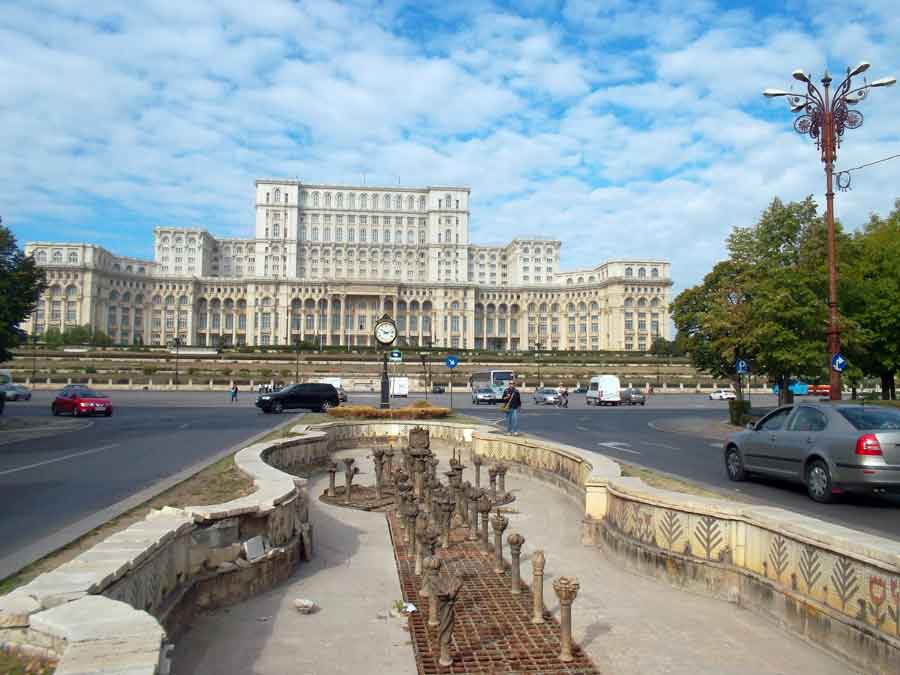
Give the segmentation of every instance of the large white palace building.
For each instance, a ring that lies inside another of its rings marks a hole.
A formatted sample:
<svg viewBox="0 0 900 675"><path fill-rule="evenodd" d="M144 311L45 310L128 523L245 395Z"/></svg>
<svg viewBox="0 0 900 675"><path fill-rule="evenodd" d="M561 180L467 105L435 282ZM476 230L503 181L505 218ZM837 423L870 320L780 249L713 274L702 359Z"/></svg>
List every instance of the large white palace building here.
<svg viewBox="0 0 900 675"><path fill-rule="evenodd" d="M413 188L324 185L269 179L255 181L256 235L253 239L217 238L204 229L156 227L154 261L117 256L96 245L32 241L25 248L47 272L49 289L23 328L33 334L87 324L110 335L117 344L165 345L178 336L188 345L288 345L301 340L319 345L371 346L373 322L385 312L397 321L401 345L489 349L647 350L656 336L669 337L670 263L661 260L637 259L609 261L592 268L561 272L559 240L515 239L502 247L473 244L469 239L470 189L462 187Z"/></svg>

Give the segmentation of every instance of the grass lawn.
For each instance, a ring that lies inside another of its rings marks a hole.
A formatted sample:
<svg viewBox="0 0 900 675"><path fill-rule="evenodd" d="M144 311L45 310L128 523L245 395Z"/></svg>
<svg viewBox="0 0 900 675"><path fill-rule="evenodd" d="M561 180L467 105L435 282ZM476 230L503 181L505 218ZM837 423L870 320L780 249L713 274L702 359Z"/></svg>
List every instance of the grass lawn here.
<svg viewBox="0 0 900 675"><path fill-rule="evenodd" d="M0 672L4 675L50 675L54 672L55 667L37 659L17 655L0 647Z"/></svg>

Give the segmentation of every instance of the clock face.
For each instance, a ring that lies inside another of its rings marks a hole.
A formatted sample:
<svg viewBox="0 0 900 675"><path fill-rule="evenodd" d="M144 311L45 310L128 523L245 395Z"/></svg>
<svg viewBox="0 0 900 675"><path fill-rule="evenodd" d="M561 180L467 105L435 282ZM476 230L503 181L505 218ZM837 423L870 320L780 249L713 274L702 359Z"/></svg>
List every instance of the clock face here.
<svg viewBox="0 0 900 675"><path fill-rule="evenodd" d="M389 344L393 343L397 335L397 331L394 324L388 321L377 324L375 331L375 336L378 341L383 344Z"/></svg>

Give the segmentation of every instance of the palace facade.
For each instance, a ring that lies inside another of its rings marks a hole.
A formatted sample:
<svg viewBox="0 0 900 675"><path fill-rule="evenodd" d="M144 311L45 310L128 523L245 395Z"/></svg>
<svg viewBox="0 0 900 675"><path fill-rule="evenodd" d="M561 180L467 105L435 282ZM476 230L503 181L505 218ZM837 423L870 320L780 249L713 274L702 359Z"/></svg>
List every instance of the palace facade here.
<svg viewBox="0 0 900 675"><path fill-rule="evenodd" d="M560 241L549 239L515 239L505 245L477 245L469 241L470 189L463 187L426 187L422 188L316 185L289 180L256 180L254 239L218 238L203 228L155 227L153 261L114 255L98 245L31 241L25 248L47 272L49 289L23 328L33 334L87 324L110 335L116 344L166 345L178 336L187 345L255 346L292 344L300 340L323 345L371 346L373 323L385 312L397 321L401 346L492 349L647 350L656 336L669 337L670 265L667 261L637 258L604 262L590 269L560 270Z"/></svg>

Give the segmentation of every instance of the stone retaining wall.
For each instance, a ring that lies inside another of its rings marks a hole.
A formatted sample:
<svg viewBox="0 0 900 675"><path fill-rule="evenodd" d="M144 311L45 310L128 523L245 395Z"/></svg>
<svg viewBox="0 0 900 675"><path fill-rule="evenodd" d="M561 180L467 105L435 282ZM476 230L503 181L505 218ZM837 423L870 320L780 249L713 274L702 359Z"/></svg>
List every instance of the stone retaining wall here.
<svg viewBox="0 0 900 675"><path fill-rule="evenodd" d="M362 446L374 440L403 439L414 425L428 426L435 449L462 448L486 458L506 462L535 477L552 482L584 504L585 542L600 545L642 573L664 578L683 587L716 595L763 613L868 672L900 673L900 543L781 510L655 489L635 478L622 477L619 465L604 456L549 441L498 434L489 427L440 422L342 420L309 427L295 426L296 438L245 448L236 455L237 466L254 478L256 493L222 505L162 510L0 600L0 642L61 657L57 674L120 671L149 675L166 670L166 646L190 620L197 607L210 608L236 601L283 581L301 558L313 554L304 480L288 475L302 466L324 462L337 449ZM270 545L262 557L250 563L241 556L241 544L259 535Z"/></svg>

